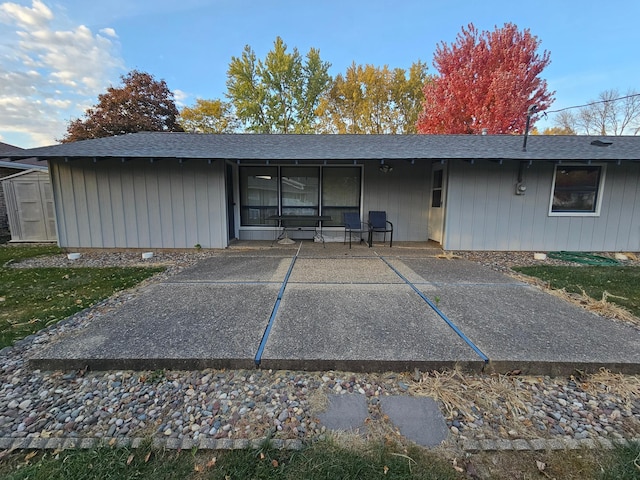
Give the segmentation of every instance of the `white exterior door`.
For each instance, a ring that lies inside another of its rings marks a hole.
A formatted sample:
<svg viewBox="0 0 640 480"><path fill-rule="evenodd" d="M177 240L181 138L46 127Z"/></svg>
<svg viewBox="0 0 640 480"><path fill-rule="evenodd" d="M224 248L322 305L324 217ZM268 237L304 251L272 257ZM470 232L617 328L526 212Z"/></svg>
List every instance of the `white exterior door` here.
<svg viewBox="0 0 640 480"><path fill-rule="evenodd" d="M428 227L428 238L442 244L444 239L444 228L447 178L446 177L446 164L434 164L432 170L431 194L429 210Z"/></svg>

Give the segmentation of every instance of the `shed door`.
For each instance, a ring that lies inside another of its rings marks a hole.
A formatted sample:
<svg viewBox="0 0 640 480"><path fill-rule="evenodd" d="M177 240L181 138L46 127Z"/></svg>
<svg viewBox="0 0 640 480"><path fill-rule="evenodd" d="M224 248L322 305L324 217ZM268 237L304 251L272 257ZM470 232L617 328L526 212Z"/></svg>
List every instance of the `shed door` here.
<svg viewBox="0 0 640 480"><path fill-rule="evenodd" d="M441 164L433 165L432 172L431 195L429 211L428 228L428 238L442 244L444 237L445 204L446 200L446 165Z"/></svg>
<svg viewBox="0 0 640 480"><path fill-rule="evenodd" d="M41 198L43 209L46 237L48 241L54 241L57 239L57 235L55 217L55 211L52 187L48 179L46 180L40 180L39 184L41 193Z"/></svg>
<svg viewBox="0 0 640 480"><path fill-rule="evenodd" d="M55 228L55 223L53 211L53 201L51 193L51 185L47 182L41 182L36 179L30 180L19 180L15 182L15 195L21 234L20 241L50 241L56 239Z"/></svg>

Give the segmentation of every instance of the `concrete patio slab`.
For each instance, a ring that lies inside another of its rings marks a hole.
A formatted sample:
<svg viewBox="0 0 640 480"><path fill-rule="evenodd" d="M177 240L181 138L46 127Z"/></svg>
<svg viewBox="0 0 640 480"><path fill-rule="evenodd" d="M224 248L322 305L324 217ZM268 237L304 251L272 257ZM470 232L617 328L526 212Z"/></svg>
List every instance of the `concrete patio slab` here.
<svg viewBox="0 0 640 480"><path fill-rule="evenodd" d="M391 257L386 260L406 276L404 272L411 271L426 283L452 285L479 285L512 284L524 285L522 282L476 263L460 259L432 258L414 258L402 256L398 258ZM419 284L419 280L408 279L413 282Z"/></svg>
<svg viewBox="0 0 640 480"><path fill-rule="evenodd" d="M354 242L350 250L348 243L345 245L341 242L328 242L324 243L318 242L304 242L298 254L299 258L327 258L378 257L374 250L367 248L366 244L361 244Z"/></svg>
<svg viewBox="0 0 640 480"><path fill-rule="evenodd" d="M433 258L444 253L441 248L430 242L423 244L425 246L417 246L412 242L403 242L401 245L394 242L394 246L391 248L376 245L370 249L374 251L377 256L382 256L390 258L398 257L401 258Z"/></svg>
<svg viewBox="0 0 640 480"><path fill-rule="evenodd" d="M279 285L155 284L120 308L97 317L84 328L70 335L62 336L30 358L30 365L43 370L89 368L95 370L124 369L145 370L164 369L239 368L253 368L255 354L277 295Z"/></svg>
<svg viewBox="0 0 640 480"><path fill-rule="evenodd" d="M607 367L615 372L640 373L640 329L600 317L528 285L470 261L437 259L433 249L407 246L352 246L308 242L291 246L270 246L269 242L242 244L218 253L166 281L140 289L132 298L106 312L95 311L81 326L53 338L29 362L34 369L144 369L255 368L254 356L261 351L261 368L368 371L461 368L475 372L487 367L481 357L399 276L398 272L422 292L490 359L489 368L499 372L518 370L534 374L564 374ZM276 301L293 258L297 258L280 303ZM273 324L263 350L258 349L273 311Z"/></svg>
<svg viewBox="0 0 640 480"><path fill-rule="evenodd" d="M632 326L601 317L531 286L514 286L510 288L497 288L493 286L471 286L450 285L427 293L439 296L439 307L491 360L491 366L495 371L504 372L521 369L523 373L559 375L570 374L578 370L594 372L602 367L625 373L637 373L640 362L640 330Z"/></svg>
<svg viewBox="0 0 640 480"><path fill-rule="evenodd" d="M380 406L382 411L399 430L403 436L419 445L430 448L438 446L447 439L449 431L444 418L437 403L431 397L415 397L394 395L380 397Z"/></svg>
<svg viewBox="0 0 640 480"><path fill-rule="evenodd" d="M453 368L458 365L466 369L480 371L484 363L407 285L365 285L289 284L287 288L262 358L262 368L283 369L373 371Z"/></svg>
<svg viewBox="0 0 640 480"><path fill-rule="evenodd" d="M195 266L178 273L169 280L173 283L218 282L224 283L229 282L239 283L244 282L283 282L291 262L292 256L281 252L279 256L272 256L254 255L250 256L224 255L208 258L201 261Z"/></svg>
<svg viewBox="0 0 640 480"><path fill-rule="evenodd" d="M377 257L370 258L298 258L289 279L289 283L358 284L401 284L405 282Z"/></svg>
<svg viewBox="0 0 640 480"><path fill-rule="evenodd" d="M276 255L283 253L294 255L300 246L299 242L292 244L279 244L276 242L269 240L233 240L227 248L222 252L232 252L233 255L241 255L254 253L259 251L264 255Z"/></svg>

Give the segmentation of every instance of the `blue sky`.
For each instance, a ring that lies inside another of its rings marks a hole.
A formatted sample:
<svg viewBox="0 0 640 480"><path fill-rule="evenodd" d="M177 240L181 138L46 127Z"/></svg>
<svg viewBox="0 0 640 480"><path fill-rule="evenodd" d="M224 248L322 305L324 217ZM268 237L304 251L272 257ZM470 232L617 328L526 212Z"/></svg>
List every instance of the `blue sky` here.
<svg viewBox="0 0 640 480"><path fill-rule="evenodd" d="M496 0L398 0L394 1L276 0L119 0L99 1L75 0L0 0L0 141L25 148L53 143L64 134L68 121L81 115L109 85L117 85L121 75L136 67L166 81L181 106L192 105L196 98L222 98L226 90L226 72L231 56L239 56L248 43L262 59L272 47L275 36L281 36L291 51L295 46L303 55L312 47L320 49L322 59L331 63L330 74L343 73L351 63L407 68L418 59L428 63L430 73L436 73L432 65L433 53L438 42L453 42L462 27L472 22L479 30L491 30L510 21L522 29L527 28L542 41L541 49L551 51L551 65L542 73L557 98L550 110L586 103L604 90L618 88L622 94L630 88L640 89L640 62L638 58L640 3L635 0L599 2L587 0L520 2ZM537 123L540 129L551 124L548 120Z"/></svg>

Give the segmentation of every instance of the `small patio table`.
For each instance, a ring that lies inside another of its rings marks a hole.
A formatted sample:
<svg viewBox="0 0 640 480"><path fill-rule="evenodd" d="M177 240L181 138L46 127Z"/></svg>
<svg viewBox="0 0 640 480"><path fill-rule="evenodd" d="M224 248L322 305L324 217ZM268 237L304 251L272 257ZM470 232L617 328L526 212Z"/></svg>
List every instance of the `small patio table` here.
<svg viewBox="0 0 640 480"><path fill-rule="evenodd" d="M331 221L333 217L326 215L273 215L266 218L277 222L277 226L280 230L278 235L272 243L289 238L287 232L292 231L314 231L314 237L319 237L324 245L324 239L322 231L323 222Z"/></svg>

